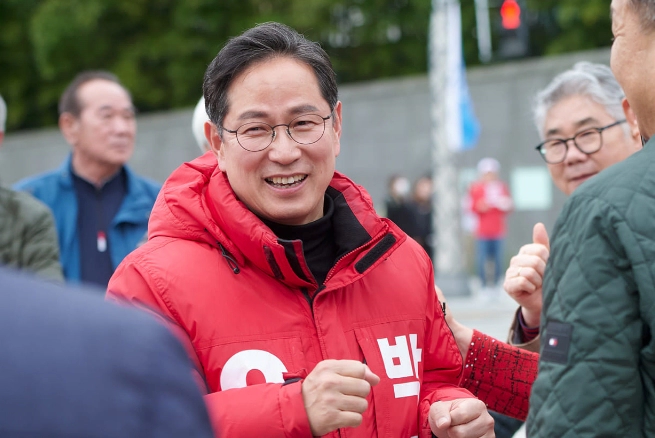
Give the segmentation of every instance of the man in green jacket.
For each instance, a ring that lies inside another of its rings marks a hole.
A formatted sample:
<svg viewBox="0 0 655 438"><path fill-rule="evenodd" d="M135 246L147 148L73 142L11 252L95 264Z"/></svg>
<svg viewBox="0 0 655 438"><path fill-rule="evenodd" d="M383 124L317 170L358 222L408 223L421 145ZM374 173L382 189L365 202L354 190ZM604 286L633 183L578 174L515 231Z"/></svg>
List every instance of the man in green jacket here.
<svg viewBox="0 0 655 438"><path fill-rule="evenodd" d="M0 265L4 265L14 268L33 272L43 277L63 281L56 231L52 214L46 206L27 193L19 192L0 186ZM0 146L4 137L7 108L2 96L0 96Z"/></svg>
<svg viewBox="0 0 655 438"><path fill-rule="evenodd" d="M543 337L538 377L533 386L528 419L528 437L655 437L655 306L655 140L649 140L655 132L655 89L651 84L655 55L655 2L651 0L613 0L611 10L614 39L610 64L636 116L645 145L643 149L580 186L569 199L556 223L551 242L551 252L544 279L544 304L541 322Z"/></svg>

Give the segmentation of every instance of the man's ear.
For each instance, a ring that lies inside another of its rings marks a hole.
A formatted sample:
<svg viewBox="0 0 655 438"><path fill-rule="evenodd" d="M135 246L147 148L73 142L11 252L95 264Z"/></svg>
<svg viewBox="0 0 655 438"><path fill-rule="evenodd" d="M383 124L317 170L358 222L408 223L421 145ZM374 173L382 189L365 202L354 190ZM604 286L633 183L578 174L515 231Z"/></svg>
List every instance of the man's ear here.
<svg viewBox="0 0 655 438"><path fill-rule="evenodd" d="M225 172L225 164L224 149L222 139L215 124L210 121L205 121L204 128L205 136L211 150L217 158L218 164L221 171Z"/></svg>
<svg viewBox="0 0 655 438"><path fill-rule="evenodd" d="M65 139L71 146L75 146L77 143L79 132L79 125L78 120L73 114L69 113L62 113L59 118L59 127Z"/></svg>
<svg viewBox="0 0 655 438"><path fill-rule="evenodd" d="M334 153L335 151L335 157L339 155L340 151L340 139L342 131L342 102L338 101L333 110L332 115L333 113L332 122L329 126L333 129L335 134L336 140L335 148Z"/></svg>
<svg viewBox="0 0 655 438"><path fill-rule="evenodd" d="M629 126L630 132L630 136L641 145L641 141L640 132L637 119L627 99L623 97L622 104L624 114Z"/></svg>

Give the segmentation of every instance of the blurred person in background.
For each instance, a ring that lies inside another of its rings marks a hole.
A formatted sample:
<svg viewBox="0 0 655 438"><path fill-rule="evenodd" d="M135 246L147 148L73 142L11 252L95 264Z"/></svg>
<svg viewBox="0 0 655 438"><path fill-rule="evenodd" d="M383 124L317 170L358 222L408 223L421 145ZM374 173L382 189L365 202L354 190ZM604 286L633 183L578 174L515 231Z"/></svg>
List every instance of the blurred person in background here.
<svg viewBox="0 0 655 438"><path fill-rule="evenodd" d="M59 248L57 238L57 233L51 211L48 207L27 193L12 190L0 185L0 264L14 268L29 271L45 278L62 281L63 279L59 256ZM0 95L0 147L4 138L7 113L7 107L4 99Z"/></svg>
<svg viewBox="0 0 655 438"><path fill-rule="evenodd" d="M471 210L477 217L477 225L475 234L476 240L476 256L478 276L480 280L481 294L482 298L491 298L500 280L503 260L504 239L506 234L506 216L513 210L513 202L507 185L499 179L500 163L495 159L486 157L480 160L477 165L478 179L470 185L469 196L471 204ZM491 280L489 280L487 273L487 262L491 262L493 266Z"/></svg>
<svg viewBox="0 0 655 438"><path fill-rule="evenodd" d="M192 120L192 132L202 154L211 150L211 148L205 136L204 126L209 120L205 107L205 100L202 96L194 109Z"/></svg>
<svg viewBox="0 0 655 438"><path fill-rule="evenodd" d="M387 196L385 200L386 217L392 221L402 230L408 234L413 232L415 228L414 212L410 203L411 190L412 188L409 179L402 175L394 174L389 178Z"/></svg>
<svg viewBox="0 0 655 438"><path fill-rule="evenodd" d="M0 289L3 303L0 307L0 370L0 437L176 437L191 437L206 438L213 436L206 409L197 383L192 378L190 362L178 340L164 326L145 313L104 302L96 291L89 293L80 288L59 286L36 280L0 267Z"/></svg>
<svg viewBox="0 0 655 438"><path fill-rule="evenodd" d="M58 234L63 272L67 281L90 283L105 287L114 270L125 256L135 248L147 229L149 215L160 188L159 184L134 174L126 164L133 152L136 132L135 110L129 93L112 73L101 71L86 71L78 75L65 90L59 101L59 128L72 149L71 154L58 169L20 181L15 185L15 189L27 191L50 207L54 215Z"/></svg>
<svg viewBox="0 0 655 438"><path fill-rule="evenodd" d="M607 65L579 62L572 68L558 75L542 90L536 95L533 110L534 121L542 141L536 148L545 162L555 185L567 195L571 195L582 183L607 168L625 159L642 148L637 120L620 86ZM539 329L542 306L542 288L544 272L549 255L549 237L543 224L539 223L534 226L532 243L524 245L512 259L506 272L504 285L505 291L520 304L510 330L509 342L535 352L539 351Z"/></svg>
<svg viewBox="0 0 655 438"><path fill-rule="evenodd" d="M433 258L433 225L432 221L433 217L432 211L433 205L432 199L433 191L433 187L432 178L428 176L422 176L414 184L412 191L412 197L411 202L413 209L415 228L410 236L416 240L424 249L431 258Z"/></svg>
<svg viewBox="0 0 655 438"><path fill-rule="evenodd" d="M317 436L363 438L383 436L493 437L493 423L483 404L457 385L461 369L461 358L435 293L432 263L420 246L390 221L377 215L367 192L334 169L340 149L342 114L334 70L324 49L279 23L264 23L228 41L208 67L203 88L210 120L204 130L213 151L177 169L167 180L153 212L149 241L127 257L113 276L106 296L149 306L162 313L184 337L187 348L210 392L205 398L216 432L228 436L308 437Z"/></svg>
<svg viewBox="0 0 655 438"><path fill-rule="evenodd" d="M652 84L652 72L655 67L655 2L651 0L611 0L611 12L613 40L610 65L635 114L644 147L577 187L565 204L552 233L550 254L543 284L543 306L541 324L543 336L538 376L533 386L526 432L531 437L655 437L655 226L655 89ZM621 121L615 117L598 120L602 127ZM611 129L618 135L622 129L607 127L608 137Z"/></svg>

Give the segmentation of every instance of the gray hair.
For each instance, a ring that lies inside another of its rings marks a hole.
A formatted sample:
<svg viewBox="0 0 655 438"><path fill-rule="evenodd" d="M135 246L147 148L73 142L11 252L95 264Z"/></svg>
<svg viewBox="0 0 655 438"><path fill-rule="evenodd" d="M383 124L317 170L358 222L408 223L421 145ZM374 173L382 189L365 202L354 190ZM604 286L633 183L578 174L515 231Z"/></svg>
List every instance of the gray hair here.
<svg viewBox="0 0 655 438"><path fill-rule="evenodd" d="M228 111L227 92L233 80L241 73L254 64L279 56L290 57L306 64L312 68L317 78L322 95L333 110L337 103L338 93L335 73L328 55L318 43L308 40L296 31L285 25L273 22L269 22L253 27L237 37L230 39L208 66L204 78L203 89L206 105L206 110L211 120L221 132L224 118Z"/></svg>
<svg viewBox="0 0 655 438"><path fill-rule="evenodd" d="M625 96L623 90L616 80L611 70L607 65L584 62L578 62L571 69L557 75L550 84L536 95L533 107L533 119L540 136L542 136L546 115L550 109L561 100L574 95L583 95L604 107L610 116L617 120L625 118L622 106L622 101ZM629 133L629 128L626 124L625 131Z"/></svg>
<svg viewBox="0 0 655 438"><path fill-rule="evenodd" d="M1 95L0 96L0 132L5 132L7 113L7 107L5 102Z"/></svg>
<svg viewBox="0 0 655 438"><path fill-rule="evenodd" d="M630 0L630 4L633 8L640 18L641 24L644 30L655 30L655 1L651 0Z"/></svg>

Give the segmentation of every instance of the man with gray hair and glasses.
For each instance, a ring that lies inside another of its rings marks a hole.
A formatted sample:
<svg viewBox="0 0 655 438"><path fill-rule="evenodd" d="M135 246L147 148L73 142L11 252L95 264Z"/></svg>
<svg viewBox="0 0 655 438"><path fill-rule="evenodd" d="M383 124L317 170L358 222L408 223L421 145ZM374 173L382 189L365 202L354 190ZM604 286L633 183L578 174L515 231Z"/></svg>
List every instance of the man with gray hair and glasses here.
<svg viewBox="0 0 655 438"><path fill-rule="evenodd" d="M554 184L568 196L585 181L612 165L622 161L642 148L637 122L623 91L607 65L579 62L571 69L556 76L549 85L537 94L533 110L534 120L542 140L536 149L546 163ZM539 351L539 329L542 306L542 287L544 271L549 255L549 239L544 225L538 222L533 229L533 242L522 247L517 255L512 258L505 277L504 287L507 293L521 305L510 331L509 342L535 352Z"/></svg>
<svg viewBox="0 0 655 438"><path fill-rule="evenodd" d="M641 148L641 141L635 116L610 68L606 65L579 62L573 68L558 75L536 96L533 111L534 119L542 141L536 148L545 161L555 185L568 196L585 181L605 169L627 158ZM532 382L536 373L528 367L533 357L501 348L495 340L460 324L451 312L447 312L447 320L454 334L461 352L466 361L462 384L497 411L523 420L527 412L527 398L517 396L516 389ZM550 250L548 236L542 223L535 225L533 243L524 245L512 259L506 274L505 289L520 305L510 331L509 343L533 352L539 352L539 329L542 306L542 289L543 277ZM510 424L502 419L496 418L498 425Z"/></svg>

